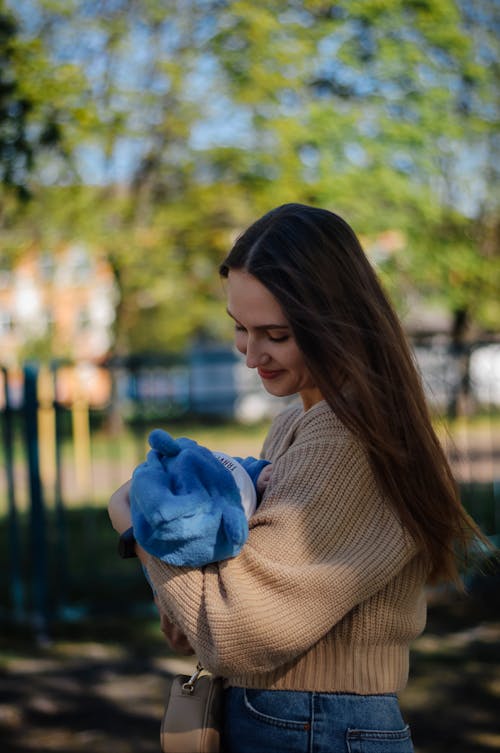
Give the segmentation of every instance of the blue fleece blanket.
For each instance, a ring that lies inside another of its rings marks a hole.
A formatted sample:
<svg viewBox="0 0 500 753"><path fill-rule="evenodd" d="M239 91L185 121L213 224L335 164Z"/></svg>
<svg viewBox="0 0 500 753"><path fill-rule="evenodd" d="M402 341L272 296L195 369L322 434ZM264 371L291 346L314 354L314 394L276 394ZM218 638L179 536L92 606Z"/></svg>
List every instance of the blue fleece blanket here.
<svg viewBox="0 0 500 753"><path fill-rule="evenodd" d="M151 448L144 463L138 466L133 473L130 494L132 521L135 538L146 551L170 564L197 567L234 556L240 551L248 536L248 525L242 505L238 488L231 472L206 448L187 438L173 439L167 432L157 429L150 434L149 441ZM240 461L254 482L267 461L246 458Z"/></svg>

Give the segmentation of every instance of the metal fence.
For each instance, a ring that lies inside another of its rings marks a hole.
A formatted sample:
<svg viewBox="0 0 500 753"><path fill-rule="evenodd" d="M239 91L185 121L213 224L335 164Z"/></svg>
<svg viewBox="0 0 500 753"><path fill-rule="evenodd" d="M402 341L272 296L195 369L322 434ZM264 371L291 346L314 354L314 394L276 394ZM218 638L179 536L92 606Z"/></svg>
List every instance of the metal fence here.
<svg viewBox="0 0 500 753"><path fill-rule="evenodd" d="M250 422L270 419L284 404L266 395L254 374L245 368L230 348L213 348L195 351L182 359L113 361L103 367L58 364L46 369L30 363L21 371L1 371L0 407L2 431L1 457L4 471L0 480L0 550L2 554L1 622L26 626L41 638L53 622L85 619L110 608L111 595L137 605L150 600L139 569L124 568L116 556L115 538L108 521L104 501L128 476L133 466L144 458L147 432L152 424L184 419ZM444 429L442 438L463 491L464 502L488 535L500 534L500 344L476 343L464 353L451 353L444 343L415 344L415 356L420 367L432 409L438 418L461 411L460 421L455 421L452 441Z"/></svg>

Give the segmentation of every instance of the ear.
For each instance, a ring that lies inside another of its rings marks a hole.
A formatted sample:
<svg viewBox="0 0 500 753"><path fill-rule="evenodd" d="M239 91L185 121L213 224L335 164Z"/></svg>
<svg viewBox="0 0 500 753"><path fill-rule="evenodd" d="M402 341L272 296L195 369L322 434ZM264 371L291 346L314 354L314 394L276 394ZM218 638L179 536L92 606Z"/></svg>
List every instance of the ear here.
<svg viewBox="0 0 500 753"><path fill-rule="evenodd" d="M154 429L149 436L149 443L152 449L164 455L171 457L175 456L180 453L180 448L176 440L169 434L165 431L160 429Z"/></svg>

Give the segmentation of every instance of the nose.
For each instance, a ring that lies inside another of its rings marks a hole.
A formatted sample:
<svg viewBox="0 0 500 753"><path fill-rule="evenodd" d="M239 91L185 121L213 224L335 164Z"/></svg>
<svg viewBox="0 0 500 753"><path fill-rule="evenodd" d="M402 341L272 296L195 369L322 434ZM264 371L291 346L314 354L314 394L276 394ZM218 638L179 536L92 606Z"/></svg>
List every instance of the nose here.
<svg viewBox="0 0 500 753"><path fill-rule="evenodd" d="M249 337L246 344L246 350L245 354L246 358L246 364L248 368L254 368L265 365L270 359L269 355L265 353L265 351L260 343L250 337Z"/></svg>

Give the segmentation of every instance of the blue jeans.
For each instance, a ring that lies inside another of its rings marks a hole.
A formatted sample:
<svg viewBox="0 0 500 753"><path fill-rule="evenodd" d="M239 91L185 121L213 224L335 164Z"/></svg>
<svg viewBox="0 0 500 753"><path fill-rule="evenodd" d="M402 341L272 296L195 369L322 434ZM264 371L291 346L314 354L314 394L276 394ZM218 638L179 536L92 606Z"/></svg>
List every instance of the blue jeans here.
<svg viewBox="0 0 500 753"><path fill-rule="evenodd" d="M354 694L256 690L231 687L225 691L224 753L414 753L409 727L404 724L396 695L388 694L363 696Z"/></svg>

